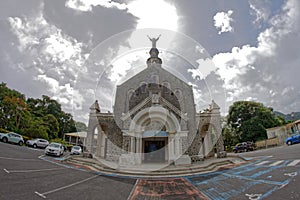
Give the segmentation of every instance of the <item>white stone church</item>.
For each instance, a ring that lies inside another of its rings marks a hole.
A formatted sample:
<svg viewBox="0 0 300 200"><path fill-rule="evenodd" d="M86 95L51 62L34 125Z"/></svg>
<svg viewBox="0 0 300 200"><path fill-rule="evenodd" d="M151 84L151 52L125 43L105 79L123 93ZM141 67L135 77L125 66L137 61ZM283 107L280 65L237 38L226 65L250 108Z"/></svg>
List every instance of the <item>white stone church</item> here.
<svg viewBox="0 0 300 200"><path fill-rule="evenodd" d="M162 61L158 56L159 52L155 45L159 38L149 38L152 42L152 47L150 51L150 57L147 61L147 68L129 79L117 87L116 96L113 113L102 113L97 101L91 106L90 111L87 138L87 150L96 157L121 164L128 165L136 165L149 163L186 164L190 164L201 159L215 155L216 152L219 157L224 150L221 134L220 107L212 100L210 107L204 112L196 112L192 86L186 83L163 68Z"/></svg>

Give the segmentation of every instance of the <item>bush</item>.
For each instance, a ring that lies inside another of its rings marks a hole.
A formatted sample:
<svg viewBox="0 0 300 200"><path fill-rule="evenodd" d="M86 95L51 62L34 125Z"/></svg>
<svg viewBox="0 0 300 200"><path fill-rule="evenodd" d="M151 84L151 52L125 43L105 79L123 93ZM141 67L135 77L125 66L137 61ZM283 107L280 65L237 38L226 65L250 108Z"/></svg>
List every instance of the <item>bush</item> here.
<svg viewBox="0 0 300 200"><path fill-rule="evenodd" d="M26 136L22 135L24 142L25 144L27 140L31 140L33 138Z"/></svg>
<svg viewBox="0 0 300 200"><path fill-rule="evenodd" d="M0 128L0 132L2 133L6 133L11 132L5 129Z"/></svg>

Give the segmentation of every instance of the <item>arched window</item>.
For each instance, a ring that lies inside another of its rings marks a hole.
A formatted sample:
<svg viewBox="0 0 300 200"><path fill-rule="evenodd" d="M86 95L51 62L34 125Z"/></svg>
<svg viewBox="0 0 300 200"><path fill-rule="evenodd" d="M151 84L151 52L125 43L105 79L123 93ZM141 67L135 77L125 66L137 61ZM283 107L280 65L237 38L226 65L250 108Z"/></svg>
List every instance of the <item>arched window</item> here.
<svg viewBox="0 0 300 200"><path fill-rule="evenodd" d="M170 83L166 82L163 82L163 91L164 93L168 93L170 89Z"/></svg>
<svg viewBox="0 0 300 200"><path fill-rule="evenodd" d="M147 84L144 82L140 83L141 94L142 93L146 93L146 88Z"/></svg>
<svg viewBox="0 0 300 200"><path fill-rule="evenodd" d="M128 92L128 98L129 100L132 96L134 92L133 88L132 90L131 88Z"/></svg>
<svg viewBox="0 0 300 200"><path fill-rule="evenodd" d="M175 92L175 94L178 100L181 101L183 98L182 91L180 89L176 89Z"/></svg>

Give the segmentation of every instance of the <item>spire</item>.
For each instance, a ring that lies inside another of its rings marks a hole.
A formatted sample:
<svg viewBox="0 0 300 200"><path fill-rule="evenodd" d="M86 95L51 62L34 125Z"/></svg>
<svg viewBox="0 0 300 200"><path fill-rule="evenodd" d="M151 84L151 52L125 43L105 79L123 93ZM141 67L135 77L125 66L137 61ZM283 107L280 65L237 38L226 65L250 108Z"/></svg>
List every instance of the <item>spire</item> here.
<svg viewBox="0 0 300 200"><path fill-rule="evenodd" d="M97 113L101 112L100 109L98 102L98 100L96 100L95 103L92 104L90 108L90 113Z"/></svg>
<svg viewBox="0 0 300 200"><path fill-rule="evenodd" d="M159 52L157 48L156 49L156 44L159 39L161 35L160 35L156 38L150 38L149 35L147 35L149 39L152 43L152 47L149 52L150 56L151 57L147 59L147 64L155 63L162 64L162 60L158 57Z"/></svg>

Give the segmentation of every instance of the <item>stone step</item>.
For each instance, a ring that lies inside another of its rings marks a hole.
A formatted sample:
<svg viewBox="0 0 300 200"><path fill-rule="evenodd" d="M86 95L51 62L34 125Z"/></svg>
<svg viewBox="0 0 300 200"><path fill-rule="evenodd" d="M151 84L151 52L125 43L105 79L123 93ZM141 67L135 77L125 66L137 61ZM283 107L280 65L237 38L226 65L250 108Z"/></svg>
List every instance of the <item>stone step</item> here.
<svg viewBox="0 0 300 200"><path fill-rule="evenodd" d="M203 173L214 171L223 167L225 167L229 165L236 165L237 163L230 160L226 160L215 162L205 165L199 165L195 164L188 166L169 166L166 168L161 169L154 171L146 171L145 173L145 169L141 168L126 168L114 169L92 160L72 159L72 158L67 160L68 163L72 163L77 165L81 165L88 166L94 171L109 175L112 174L122 176L126 176L149 177L164 177L185 176Z"/></svg>

